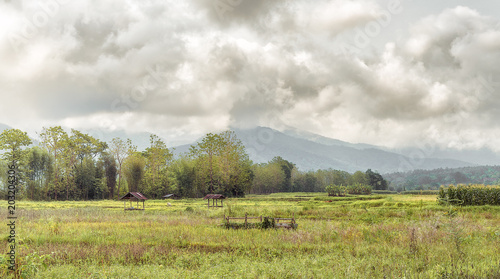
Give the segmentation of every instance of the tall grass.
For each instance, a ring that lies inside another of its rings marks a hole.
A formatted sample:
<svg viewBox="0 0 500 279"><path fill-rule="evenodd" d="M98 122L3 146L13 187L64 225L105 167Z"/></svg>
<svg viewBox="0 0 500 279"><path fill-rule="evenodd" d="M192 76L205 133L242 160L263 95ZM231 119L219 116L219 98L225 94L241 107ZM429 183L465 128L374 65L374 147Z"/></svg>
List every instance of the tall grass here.
<svg viewBox="0 0 500 279"><path fill-rule="evenodd" d="M500 268L500 208L488 206L460 207L450 208L437 205L434 197L418 196L385 195L372 199L345 197L334 200L324 199L318 194L287 194L283 195L261 196L225 200L223 209L207 209L203 200L170 200L171 206L167 206L167 201L147 201L144 212L124 212L123 203L110 201L90 202L56 202L48 203L20 202L18 233L20 245L19 258L33 257L21 264L34 267L25 278L189 278L429 278L456 278L468 274L480 278L498 278ZM245 212L250 216L290 217L293 213L300 227L296 230L227 230L220 226L223 215L244 216Z"/></svg>

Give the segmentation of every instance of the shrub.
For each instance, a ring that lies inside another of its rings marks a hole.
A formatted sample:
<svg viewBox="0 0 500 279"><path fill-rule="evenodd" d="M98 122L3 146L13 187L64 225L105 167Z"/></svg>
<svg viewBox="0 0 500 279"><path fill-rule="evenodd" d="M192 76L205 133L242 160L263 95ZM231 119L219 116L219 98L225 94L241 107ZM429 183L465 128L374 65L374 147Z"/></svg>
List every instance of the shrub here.
<svg viewBox="0 0 500 279"><path fill-rule="evenodd" d="M349 194L358 195L370 195L372 190L372 187L369 185L357 183L356 184L348 186L347 189Z"/></svg>
<svg viewBox="0 0 500 279"><path fill-rule="evenodd" d="M329 185L325 187L325 191L330 195L328 196L345 196L347 193L347 187L340 185Z"/></svg>

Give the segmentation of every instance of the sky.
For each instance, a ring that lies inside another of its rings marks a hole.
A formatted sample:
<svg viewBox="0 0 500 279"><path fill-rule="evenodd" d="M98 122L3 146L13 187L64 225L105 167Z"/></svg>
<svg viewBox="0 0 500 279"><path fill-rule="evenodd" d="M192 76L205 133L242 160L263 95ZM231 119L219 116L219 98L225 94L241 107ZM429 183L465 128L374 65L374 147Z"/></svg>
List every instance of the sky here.
<svg viewBox="0 0 500 279"><path fill-rule="evenodd" d="M60 0L24 1L2 0L0 7L0 122L27 131L33 136L44 127L59 125L80 130L99 132L122 130L129 132L150 132L165 138L168 145L191 141L209 132L221 131L231 127L242 128L265 126L280 130L292 128L346 141L398 148L426 143L448 148L473 149L486 147L500 152L500 5L499 1L323 0L205 0L159 1L118 0L100 1L87 0L77 1Z"/></svg>

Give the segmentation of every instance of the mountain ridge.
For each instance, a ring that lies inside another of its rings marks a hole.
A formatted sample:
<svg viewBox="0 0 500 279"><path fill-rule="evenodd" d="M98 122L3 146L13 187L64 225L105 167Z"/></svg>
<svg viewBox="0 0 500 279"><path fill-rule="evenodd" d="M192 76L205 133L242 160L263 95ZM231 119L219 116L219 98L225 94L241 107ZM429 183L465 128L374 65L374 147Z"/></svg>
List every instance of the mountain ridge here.
<svg viewBox="0 0 500 279"><path fill-rule="evenodd" d="M350 143L291 128L280 131L265 127L257 127L250 129L232 129L245 146L251 160L255 163L266 163L275 157L279 156L295 164L299 170L305 171L323 169L336 169L351 172L370 169L383 173L402 172L421 169L428 170L440 168L452 168L477 166L479 161L463 160L474 155L479 158L483 154L490 154L485 150L457 152L450 150L438 150L428 156L412 156L418 148L395 150L362 143ZM82 131L90 134L101 140L108 142L115 137L130 138L139 150L145 150L149 145L149 133L145 132L137 133L129 133L121 130L119 131L100 131L96 133L89 131ZM174 146L170 145L175 155L178 156L189 151L189 147L198 141L192 143ZM493 154L483 161L491 165L500 164L500 159L497 154ZM8 126L0 123L0 132L2 127L11 128Z"/></svg>

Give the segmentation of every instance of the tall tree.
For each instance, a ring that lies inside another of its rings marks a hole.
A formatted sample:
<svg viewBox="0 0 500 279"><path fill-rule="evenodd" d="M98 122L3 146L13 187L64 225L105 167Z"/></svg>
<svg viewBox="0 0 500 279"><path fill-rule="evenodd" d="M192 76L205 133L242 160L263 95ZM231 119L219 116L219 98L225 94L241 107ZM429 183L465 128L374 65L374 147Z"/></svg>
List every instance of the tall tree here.
<svg viewBox="0 0 500 279"><path fill-rule="evenodd" d="M26 175L24 171L24 167L26 164L28 151L23 148L33 143L29 137L28 137L27 133L22 131L18 129L5 129L0 135L0 149L5 151L1 156L10 164L14 163L17 169L22 171L18 171L17 174L18 191L22 191L22 188L25 181Z"/></svg>
<svg viewBox="0 0 500 279"><path fill-rule="evenodd" d="M294 164L286 160L279 156L277 156L272 159L270 163L279 165L281 169L285 176L285 179L280 186L280 191L283 192L288 192L292 191L292 178L291 180L292 175L292 171L294 167Z"/></svg>
<svg viewBox="0 0 500 279"><path fill-rule="evenodd" d="M28 160L27 166L29 170L28 175L28 179L27 196L32 200L38 200L42 199L41 195L44 190L46 191L52 174L53 160L49 153L44 149L43 149L36 146L29 149Z"/></svg>
<svg viewBox="0 0 500 279"><path fill-rule="evenodd" d="M200 191L196 186L195 180L196 180L195 160L190 159L185 157L182 157L175 161L172 167L176 185L176 193L182 197L186 197L195 198Z"/></svg>
<svg viewBox="0 0 500 279"><path fill-rule="evenodd" d="M190 152L191 156L196 157L198 160L199 173L201 175L198 182L208 186L206 190L210 193L214 193L216 186L218 182L216 175L218 171L216 160L217 160L217 156L220 152L220 145L221 139L219 135L215 134L209 133L195 146L191 146Z"/></svg>
<svg viewBox="0 0 500 279"><path fill-rule="evenodd" d="M145 192L150 196L154 197L154 198L164 192L168 187L168 169L172 161L173 155L162 140L154 134L150 136L150 147L148 147L144 153L146 160L146 169L145 176L146 188Z"/></svg>
<svg viewBox="0 0 500 279"><path fill-rule="evenodd" d="M348 182L350 182L347 184L353 185L357 183L362 184L367 184L368 182L366 175L366 174L361 171L356 171L350 178Z"/></svg>
<svg viewBox="0 0 500 279"><path fill-rule="evenodd" d="M114 192L116 184L117 172L117 168L115 160L112 155L106 154L104 157L104 162L106 181L107 186L109 194L109 199L114 199Z"/></svg>
<svg viewBox="0 0 500 279"><path fill-rule="evenodd" d="M122 172L122 167L124 160L128 157L129 153L128 150L129 150L128 146L131 146L131 141L129 145L119 138L113 138L110 147L110 151L112 155L113 155L116 162L118 174L118 185L117 192L118 190L118 195L120 195L121 186Z"/></svg>
<svg viewBox="0 0 500 279"><path fill-rule="evenodd" d="M58 192L62 186L62 182L60 178L60 172L63 165L63 153L67 144L69 139L67 133L59 126L53 126L55 127L46 128L44 127L40 136L42 145L53 155L54 161L54 172L52 190L53 191L55 200L57 200L58 196Z"/></svg>
<svg viewBox="0 0 500 279"><path fill-rule="evenodd" d="M373 187L372 188L372 189L377 190L387 190L388 188L388 184L386 180L379 173L375 172L370 169L368 169L365 174L366 176L367 184Z"/></svg>
<svg viewBox="0 0 500 279"><path fill-rule="evenodd" d="M2 154L3 158L9 162L18 161L24 160L28 152L22 148L32 144L32 142L27 133L22 131L18 129L5 129L0 135L0 149L7 151Z"/></svg>
<svg viewBox="0 0 500 279"><path fill-rule="evenodd" d="M248 158L243 145L232 130L216 134L208 134L195 146L191 146L190 155L197 160L197 182L204 188L206 192L213 193L217 192L233 196L244 196L245 191L249 190L253 178L253 174L251 168L251 162Z"/></svg>
<svg viewBox="0 0 500 279"><path fill-rule="evenodd" d="M72 129L72 134L70 138L71 144L75 152L77 157L80 161L80 164L82 164L85 157L95 158L98 155L103 153L108 147L106 143L99 140L89 135L74 129Z"/></svg>
<svg viewBox="0 0 500 279"><path fill-rule="evenodd" d="M143 156L138 153L130 155L124 163L124 174L126 178L129 187L129 191L133 192L142 191L141 184L144 176L145 160Z"/></svg>

